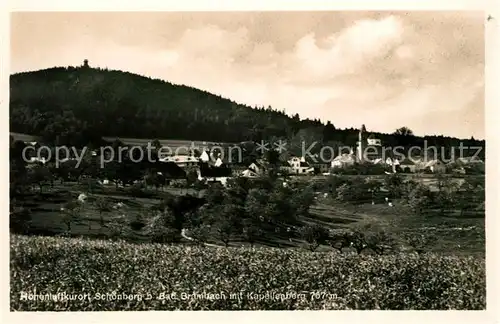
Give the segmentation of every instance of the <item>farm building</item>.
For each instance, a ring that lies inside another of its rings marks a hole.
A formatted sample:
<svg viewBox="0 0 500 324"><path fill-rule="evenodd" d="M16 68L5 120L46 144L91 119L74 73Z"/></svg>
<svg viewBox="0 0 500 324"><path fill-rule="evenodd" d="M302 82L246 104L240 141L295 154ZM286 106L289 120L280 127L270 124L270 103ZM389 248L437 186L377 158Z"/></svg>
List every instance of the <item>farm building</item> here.
<svg viewBox="0 0 500 324"><path fill-rule="evenodd" d="M288 171L292 174L310 174L314 173L314 168L310 165L306 161L304 157L301 158L297 157L293 157L288 160L289 167Z"/></svg>
<svg viewBox="0 0 500 324"><path fill-rule="evenodd" d="M256 161L252 163L251 163L247 169L247 170L244 171L245 173L245 174L250 175L252 174L256 176L261 176L265 174L267 170L267 168L263 162L261 161ZM250 172L245 172L246 171L248 171Z"/></svg>
<svg viewBox="0 0 500 324"><path fill-rule="evenodd" d="M260 176L255 172L250 169L248 169L244 170L241 174L241 176L249 178L255 178Z"/></svg>
<svg viewBox="0 0 500 324"><path fill-rule="evenodd" d="M157 167L158 171L162 173L163 176L167 179L182 179L186 177L186 172L177 164L173 162L162 162L164 163L159 163Z"/></svg>
<svg viewBox="0 0 500 324"><path fill-rule="evenodd" d="M446 165L440 160L437 159L433 159L428 161L423 161L416 165L420 166L419 167L419 170L426 172L438 173L442 173L446 172Z"/></svg>
<svg viewBox="0 0 500 324"><path fill-rule="evenodd" d="M168 156L160 159L160 162L170 162L174 163L180 167L182 168L191 166L195 166L198 165L199 161L200 160L196 157L191 155L176 155L172 156Z"/></svg>
<svg viewBox="0 0 500 324"><path fill-rule="evenodd" d="M341 168L347 166L353 165L356 161L356 157L352 154L345 153L335 157L331 163L331 168Z"/></svg>
<svg viewBox="0 0 500 324"><path fill-rule="evenodd" d="M329 161L323 161L319 155L315 153L314 158L312 157L307 156L305 157L305 161L313 168L315 173L326 173L330 171L331 167L331 162Z"/></svg>
<svg viewBox="0 0 500 324"><path fill-rule="evenodd" d="M417 165L412 159L408 158L405 158L400 161L399 161L397 169L398 169L402 172L407 173L415 173L417 170Z"/></svg>
<svg viewBox="0 0 500 324"><path fill-rule="evenodd" d="M224 164L220 166L213 166L206 163L200 163L200 167L197 172L199 181L215 182L219 182L225 185L227 181L232 175L232 170Z"/></svg>

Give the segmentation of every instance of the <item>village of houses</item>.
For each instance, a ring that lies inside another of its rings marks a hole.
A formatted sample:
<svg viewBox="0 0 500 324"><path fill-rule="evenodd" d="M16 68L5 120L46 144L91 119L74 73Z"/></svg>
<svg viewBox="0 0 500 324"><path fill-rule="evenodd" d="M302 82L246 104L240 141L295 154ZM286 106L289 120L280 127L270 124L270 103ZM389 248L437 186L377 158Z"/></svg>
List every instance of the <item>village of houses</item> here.
<svg viewBox="0 0 500 324"><path fill-rule="evenodd" d="M430 174L443 173L450 171L456 174L466 174L466 167L472 165L484 168L484 161L477 157L458 157L452 161L443 161L437 158L415 157L397 158L385 157L381 140L372 135L366 136L360 130L356 149L336 156L330 161L321 161L317 155L313 157L280 155L280 170L282 174L292 177L297 176L326 176L334 174L347 167L360 163L366 163L383 166L387 169L386 174L400 172L408 174L415 173L426 173ZM258 178L266 175L270 166L266 158L258 159L246 166L232 165L227 161L223 161L220 157L215 157L208 152L204 152L198 157L193 154L166 157L162 161L175 163L181 168L203 165L208 165L212 166L198 169L198 179L210 182L218 182L225 184L228 178L240 176L250 178Z"/></svg>
<svg viewBox="0 0 500 324"><path fill-rule="evenodd" d="M291 177L302 176L326 176L337 173L349 166L361 163L383 166L386 174L399 172L407 174L418 173L425 173L432 174L450 172L457 174L465 174L468 166L484 168L484 161L477 157L458 157L454 160L445 162L435 157L410 157L400 158L386 157L382 142L372 134L367 136L360 128L358 139L355 150L351 149L334 157L331 161L321 161L318 156L300 156L280 155L280 173ZM220 154L207 151L199 153L189 149L185 154L178 154L163 157L159 159L166 168L168 174L173 178L185 178L187 168L196 170L199 181L226 183L229 178L236 177L258 178L268 174L269 163L265 158L257 159L247 165L229 162L227 158L223 159ZM31 162L45 162L44 158L31 157ZM110 181L103 178L102 183L106 185ZM93 151L91 155L96 155L97 151Z"/></svg>

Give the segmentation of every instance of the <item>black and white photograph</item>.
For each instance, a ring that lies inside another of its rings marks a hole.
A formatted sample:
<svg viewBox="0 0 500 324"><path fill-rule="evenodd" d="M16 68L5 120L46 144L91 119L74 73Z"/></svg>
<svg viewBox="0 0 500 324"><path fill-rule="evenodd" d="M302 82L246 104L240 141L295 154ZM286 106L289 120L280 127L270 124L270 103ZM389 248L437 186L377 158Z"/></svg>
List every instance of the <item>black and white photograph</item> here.
<svg viewBox="0 0 500 324"><path fill-rule="evenodd" d="M285 7L279 11L18 11L9 13L10 36L9 89L9 240L10 312L192 311L399 310L486 310L486 183L485 34L489 24L497 24L495 16L484 11L350 10L287 11Z"/></svg>

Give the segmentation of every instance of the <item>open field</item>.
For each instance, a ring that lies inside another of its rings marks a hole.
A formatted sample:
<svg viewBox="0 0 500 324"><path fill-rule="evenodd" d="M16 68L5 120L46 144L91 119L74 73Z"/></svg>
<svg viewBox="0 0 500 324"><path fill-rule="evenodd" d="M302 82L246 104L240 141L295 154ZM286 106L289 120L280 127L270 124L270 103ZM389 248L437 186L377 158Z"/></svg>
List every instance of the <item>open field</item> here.
<svg viewBox="0 0 500 324"><path fill-rule="evenodd" d="M401 254L382 256L339 254L335 252L310 252L294 249L190 247L155 244L135 244L81 239L13 236L11 238L11 271L10 306L12 311L47 311L70 310L77 311L156 310L298 310L373 309L410 310L485 309L485 259L479 256L448 256L432 254L423 255ZM22 293L53 294L60 300L21 300ZM81 300L68 300L68 295L86 293ZM67 294L57 296L58 291Z"/></svg>
<svg viewBox="0 0 500 324"><path fill-rule="evenodd" d="M432 174L412 174L398 173L403 179L408 180L412 180L416 182L419 182L429 187L433 191L438 191L436 175ZM313 176L291 176L291 178L302 181L307 182L318 183L322 183L327 180L328 176L320 175ZM466 179L484 179L484 175L463 175L459 176L455 175L448 175L450 179L460 186ZM366 179L383 181L385 175L340 175L344 178L361 178Z"/></svg>
<svg viewBox="0 0 500 324"><path fill-rule="evenodd" d="M229 143L206 141L198 141L175 139L158 139L161 145L173 149L180 147L185 147L189 148L193 145L200 148L210 148L214 146L223 146L233 145L233 143ZM122 138L124 137L102 137L106 141L112 142L118 139L125 144L135 146L133 145L140 146L145 145L149 142L151 142L156 139ZM32 135L13 132L10 132L10 134L15 140L28 141L35 141L39 139L39 136Z"/></svg>
<svg viewBox="0 0 500 324"><path fill-rule="evenodd" d="M39 137L37 136L13 132L10 132L10 136L12 136L15 141L31 142L36 141L37 141Z"/></svg>
<svg viewBox="0 0 500 324"><path fill-rule="evenodd" d="M232 145L229 143L216 142L204 141L178 140L172 139L158 139L161 145L167 147L171 147L169 148L175 149L179 147L186 147L188 148L192 146L201 148L210 148L214 146L221 146ZM132 138L110 137L103 137L104 140L111 142L117 139L128 145L133 145L140 146L145 145L149 142L151 142L155 139L142 139Z"/></svg>
<svg viewBox="0 0 500 324"><path fill-rule="evenodd" d="M120 213L126 214L129 221L133 221L140 215L146 214L152 206L158 204L161 200L157 198L145 198L133 197L125 194L121 189L116 190L114 186L109 186L91 195L87 202L83 204L79 211L79 217L72 223L70 233L74 236L89 236L91 237L108 235L113 226L114 218L118 216L118 212L103 212L104 228L100 224L100 216L99 212L93 203L98 197L105 197L111 206L120 203L125 204ZM67 228L63 220L63 214L60 208L65 204L76 199L83 190L77 190L79 186L85 187L85 184L80 185L73 183L66 183L62 185L57 185L53 188L46 188L43 193L33 193L23 197L23 205L31 209L32 213L32 219L31 224L33 232L46 235L55 235L67 232ZM193 194L193 190L169 188L161 192L153 192L158 195L165 194L183 195L188 193ZM148 238L138 233L133 233L133 240L142 241Z"/></svg>

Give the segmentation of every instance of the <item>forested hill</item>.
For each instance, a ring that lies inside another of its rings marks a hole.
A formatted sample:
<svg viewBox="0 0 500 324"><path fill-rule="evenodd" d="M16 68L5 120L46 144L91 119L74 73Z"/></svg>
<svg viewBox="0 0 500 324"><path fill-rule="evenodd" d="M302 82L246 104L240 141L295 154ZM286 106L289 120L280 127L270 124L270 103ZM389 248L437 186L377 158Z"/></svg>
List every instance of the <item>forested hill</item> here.
<svg viewBox="0 0 500 324"><path fill-rule="evenodd" d="M236 142L270 136L285 136L299 127L299 123L281 112L267 109L253 109L216 95L186 86L177 85L124 72L80 67L55 68L12 75L10 79L11 87L11 131L49 136L65 132L66 129L76 131L84 130L104 136L113 136L143 138L162 138L204 140Z"/></svg>
<svg viewBox="0 0 500 324"><path fill-rule="evenodd" d="M60 67L11 75L10 80L10 131L43 136L48 142L57 140L60 144L85 145L90 140L104 136L113 136L134 138L199 140L228 142L253 141L274 138L291 138L298 135L324 142L332 141L348 145L354 145L357 138L357 129L338 130L334 128L335 120L324 124L317 120L301 120L298 115L291 117L281 111L271 108L245 106L213 94L183 85L178 85L125 72L83 67ZM386 145L405 145L422 143L424 138L412 136L401 136L385 134L377 134ZM458 145L459 139L439 136L425 138L438 146ZM484 145L484 141L468 140L469 145ZM360 125L366 121L358 120Z"/></svg>

